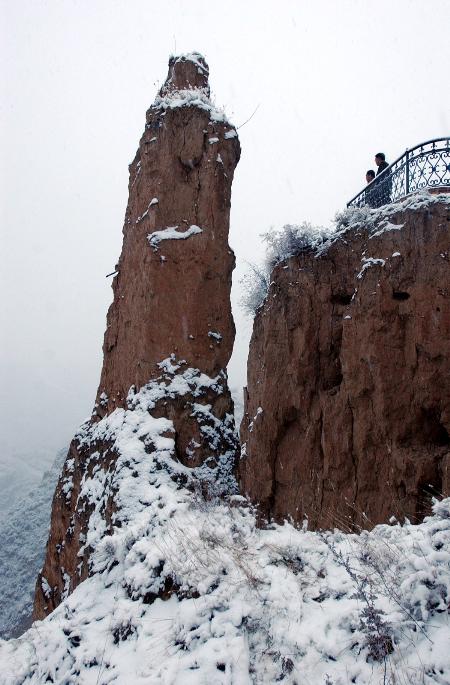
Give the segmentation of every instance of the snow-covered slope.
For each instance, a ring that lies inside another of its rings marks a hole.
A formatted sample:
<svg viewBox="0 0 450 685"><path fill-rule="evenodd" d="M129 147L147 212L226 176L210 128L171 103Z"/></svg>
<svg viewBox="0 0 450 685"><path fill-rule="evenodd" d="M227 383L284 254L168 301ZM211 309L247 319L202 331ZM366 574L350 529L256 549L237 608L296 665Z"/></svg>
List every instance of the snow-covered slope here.
<svg viewBox="0 0 450 685"><path fill-rule="evenodd" d="M37 575L42 565L50 518L51 501L67 450L63 449L58 454L50 469L45 472L39 485L32 490L24 497L22 488L21 497L15 505L5 512L0 524L0 636L7 638L18 633L31 617L33 598Z"/></svg>
<svg viewBox="0 0 450 685"><path fill-rule="evenodd" d="M46 620L35 624L19 639L0 643L2 682L8 685L51 683L86 685L170 684L175 685L271 683L326 685L381 683L442 684L449 683L450 498L434 505L434 514L419 525L391 523L357 535L338 532L322 534L294 528L289 523L258 530L253 512L242 497L232 493L233 484L224 459L217 455L215 468L188 469L174 459L173 427L167 418L151 415L156 403L197 391L219 381L167 363L165 380L148 386L129 398L129 409L119 409L78 435L79 440L107 439L119 455L114 475L94 466L82 483L82 493L93 508L86 543L92 549L89 578L77 587ZM105 536L102 509L107 492L115 491L116 513L113 534ZM213 445L217 429L205 405L192 405ZM212 485L216 476L223 486L220 498L205 487L205 478ZM53 592L42 580L45 593Z"/></svg>

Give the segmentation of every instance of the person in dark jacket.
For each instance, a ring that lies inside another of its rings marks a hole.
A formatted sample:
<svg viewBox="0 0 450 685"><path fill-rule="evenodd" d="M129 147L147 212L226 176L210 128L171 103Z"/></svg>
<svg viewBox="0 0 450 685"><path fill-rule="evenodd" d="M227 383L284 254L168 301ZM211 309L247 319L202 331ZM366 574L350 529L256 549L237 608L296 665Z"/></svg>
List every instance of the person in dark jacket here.
<svg viewBox="0 0 450 685"><path fill-rule="evenodd" d="M376 207L374 193L375 188L375 184L373 184L365 190L365 203L371 207ZM375 171L371 169L366 172L366 181L369 186L375 178Z"/></svg>
<svg viewBox="0 0 450 685"><path fill-rule="evenodd" d="M389 165L385 158L385 154L381 152L375 155L375 164L376 164L378 168L377 172L377 176L381 174Z"/></svg>
<svg viewBox="0 0 450 685"><path fill-rule="evenodd" d="M376 194L376 204L373 206L381 206L390 202L392 186L392 180L388 162L386 161L385 154L380 152L375 155L375 163L378 168L377 173L377 177L383 174L377 183Z"/></svg>

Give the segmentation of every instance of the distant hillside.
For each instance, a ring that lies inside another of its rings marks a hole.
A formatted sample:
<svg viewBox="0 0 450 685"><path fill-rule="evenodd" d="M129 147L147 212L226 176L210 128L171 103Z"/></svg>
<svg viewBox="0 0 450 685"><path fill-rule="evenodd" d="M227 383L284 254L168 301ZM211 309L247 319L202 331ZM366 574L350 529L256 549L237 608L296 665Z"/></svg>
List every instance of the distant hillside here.
<svg viewBox="0 0 450 685"><path fill-rule="evenodd" d="M63 449L58 454L50 469L45 472L40 483L25 495L22 484L19 498L4 514L0 524L0 636L6 638L19 634L30 625L36 579L43 562L50 521L51 500L67 451Z"/></svg>

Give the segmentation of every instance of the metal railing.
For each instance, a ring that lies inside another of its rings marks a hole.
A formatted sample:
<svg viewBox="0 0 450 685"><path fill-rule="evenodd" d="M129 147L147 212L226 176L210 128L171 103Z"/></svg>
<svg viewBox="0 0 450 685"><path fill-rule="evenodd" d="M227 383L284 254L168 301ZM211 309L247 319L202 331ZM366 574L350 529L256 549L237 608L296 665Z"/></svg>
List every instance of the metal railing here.
<svg viewBox="0 0 450 685"><path fill-rule="evenodd" d="M368 185L347 203L347 207L360 207L366 205L373 207L379 207L390 202L394 202L405 197L414 191L427 188L450 188L450 137L431 140L420 144L406 151Z"/></svg>

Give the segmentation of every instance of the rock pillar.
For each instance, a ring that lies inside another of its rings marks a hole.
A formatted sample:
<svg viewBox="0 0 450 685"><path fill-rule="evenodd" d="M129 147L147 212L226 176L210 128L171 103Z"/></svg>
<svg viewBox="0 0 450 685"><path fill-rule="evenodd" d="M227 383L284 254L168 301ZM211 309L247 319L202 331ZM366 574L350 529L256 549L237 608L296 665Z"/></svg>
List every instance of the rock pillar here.
<svg viewBox="0 0 450 685"><path fill-rule="evenodd" d="M138 404L136 398L145 396L153 417L169 419L173 459L190 470L203 469L201 480L211 482L221 478L230 485L236 447L232 402L226 379L226 367L231 355L235 332L230 303L231 276L235 259L228 243L231 185L240 150L237 134L222 111L216 109L209 98L208 67L203 57L195 53L170 59L168 78L146 116L146 126L135 157L129 168L129 198L125 216L123 245L113 282L114 299L108 313L103 349L104 361L93 415L74 438L55 494L45 564L37 582L34 617L43 618L89 574L89 561L94 545L93 530L99 531L99 516L104 535L120 524L121 510L117 498L117 460L120 453L117 436L95 428L114 413L125 418ZM149 454L154 446L144 430L142 437ZM188 472L182 474L185 482L190 479Z"/></svg>

